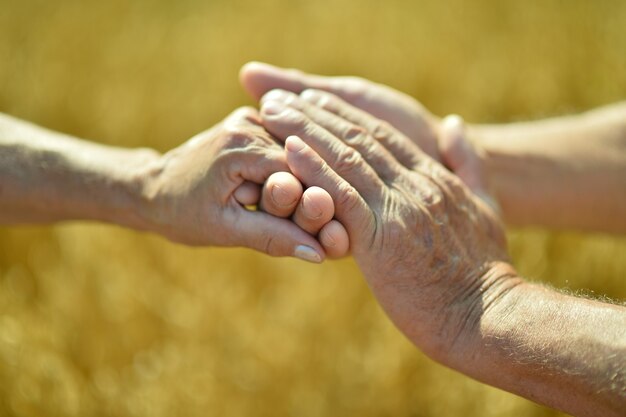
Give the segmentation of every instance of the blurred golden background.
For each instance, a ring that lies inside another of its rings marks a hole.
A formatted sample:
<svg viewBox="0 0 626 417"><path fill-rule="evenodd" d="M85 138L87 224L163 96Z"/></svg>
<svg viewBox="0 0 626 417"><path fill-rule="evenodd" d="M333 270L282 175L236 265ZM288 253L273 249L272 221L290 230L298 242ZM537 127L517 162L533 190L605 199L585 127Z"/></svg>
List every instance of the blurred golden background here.
<svg viewBox="0 0 626 417"><path fill-rule="evenodd" d="M384 317L350 259L316 266L235 249L189 249L156 237L106 225L76 223L46 227L0 228L0 416L31 416L559 416L556 412L478 383L430 361L407 342ZM410 93L437 114L460 113L472 122L503 122L579 111L626 98L626 1L542 0L524 2L443 0L411 1L338 0L194 1L92 1L0 0L0 111L85 138L119 146L152 146L164 152L217 122L238 105L253 104L238 85L237 72L242 64L253 59L325 74L352 74L367 77ZM560 287L620 299L626 298L626 238L526 230L509 233L512 253L519 270L528 277Z"/></svg>

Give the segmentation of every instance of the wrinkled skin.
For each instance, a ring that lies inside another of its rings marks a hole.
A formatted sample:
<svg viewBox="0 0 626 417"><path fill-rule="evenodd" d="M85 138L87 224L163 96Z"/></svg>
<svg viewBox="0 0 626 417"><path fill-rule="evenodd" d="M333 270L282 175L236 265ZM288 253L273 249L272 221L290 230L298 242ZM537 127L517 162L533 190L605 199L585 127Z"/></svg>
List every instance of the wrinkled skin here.
<svg viewBox="0 0 626 417"><path fill-rule="evenodd" d="M346 227L352 247L352 253L378 300L395 324L418 346L434 358L444 361L450 350L464 348L458 341L468 337L474 337L481 318L500 297L518 283L508 259L503 228L495 213L466 187L461 180L417 148L411 140L397 130L390 129L382 141L371 134L371 128L382 125L377 119L322 91L306 90L299 97L284 91L269 92L264 99L261 113L265 128L279 139L286 140L287 162L292 172L307 186L319 186L328 191L335 202L336 218ZM411 149L411 158L395 149ZM333 108L326 105L332 99L337 106Z"/></svg>
<svg viewBox="0 0 626 417"><path fill-rule="evenodd" d="M348 249L344 228L333 219L334 207L328 193L315 186L304 191L298 181L289 173L284 152L273 137L261 127L258 112L250 108L243 108L236 111L214 128L199 134L179 147L167 153L148 166L142 174L147 213L153 228L172 240L191 245L245 246L276 256L297 256L308 261L321 262L327 254L316 238L318 234L328 247L330 256L344 256ZM258 205L263 210L255 211L247 210L243 205ZM328 242L341 244L328 245Z"/></svg>
<svg viewBox="0 0 626 417"><path fill-rule="evenodd" d="M340 111L341 107L337 107L336 101L345 102L376 117L375 121L371 121L370 135L383 143L400 159L413 157L414 149L399 147L390 141L390 131L395 131L406 136L425 153L434 159L441 162L453 172L474 192L495 208L495 201L490 197L485 177L484 152L472 144L460 130L458 120L451 118L440 119L428 111L423 105L413 98L395 89L359 77L349 76L323 76L308 74L296 69L284 69L262 63L252 62L245 65L241 70L240 77L242 85L255 99L260 99L264 94L273 89L281 89L298 94L307 89L316 89L332 93L338 99L329 99L322 105L331 111Z"/></svg>
<svg viewBox="0 0 626 417"><path fill-rule="evenodd" d="M426 153L435 159L440 159L437 141L440 121L412 97L384 85L375 83L359 77L349 76L328 77L308 74L295 69L283 69L262 63L252 62L244 66L241 71L240 77L243 87L258 100L268 91L274 89L282 89L296 93L300 93L306 89L317 89L329 92L337 96L354 106L393 126L412 140ZM377 132L371 132L376 138Z"/></svg>

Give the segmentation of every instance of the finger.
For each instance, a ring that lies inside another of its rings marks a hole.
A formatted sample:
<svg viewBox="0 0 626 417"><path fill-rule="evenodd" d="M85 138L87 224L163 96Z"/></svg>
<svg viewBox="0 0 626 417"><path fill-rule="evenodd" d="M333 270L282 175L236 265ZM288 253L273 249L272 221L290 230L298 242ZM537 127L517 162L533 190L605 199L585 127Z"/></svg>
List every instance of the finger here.
<svg viewBox="0 0 626 417"><path fill-rule="evenodd" d="M298 93L308 88L318 88L322 89L335 87L341 91L343 85L337 82L337 79L346 79L350 77L329 77L307 74L301 71L294 69L284 69L267 64L258 62L251 62L244 65L240 72L240 81L244 88L257 100L268 91L276 88L290 91Z"/></svg>
<svg viewBox="0 0 626 417"><path fill-rule="evenodd" d="M322 127L351 147L356 149L385 182L389 183L400 174L398 162L390 152L370 135L365 129L333 113L329 112L318 106L305 101L295 94L284 90L273 90L262 97L262 102L271 101L277 101L283 103L300 111L307 116L315 123Z"/></svg>
<svg viewBox="0 0 626 417"><path fill-rule="evenodd" d="M309 146L296 136L291 136L286 139L285 148L287 155L287 161L291 171L307 186L319 186L328 192L333 200L335 208L335 217L345 226L351 241L367 236L368 231L372 231L374 225L374 216L371 210L356 188L347 182L340 176Z"/></svg>
<svg viewBox="0 0 626 417"><path fill-rule="evenodd" d="M321 188L314 186L305 190L295 211L292 220L302 229L315 236L318 234L324 225L331 221L334 215L334 206L332 198L328 192Z"/></svg>
<svg viewBox="0 0 626 417"><path fill-rule="evenodd" d="M418 103L411 97L392 88L357 77L351 76L334 76L330 77L309 74L293 69L285 69L262 63L252 62L243 66L240 72L240 80L245 89L257 100L264 94L273 89L281 89L298 93L308 89L314 89L323 90L336 95L347 102L380 119L385 120L397 128L408 137L413 139L424 152L438 160L437 138L432 126L437 123L437 118L431 115Z"/></svg>
<svg viewBox="0 0 626 417"><path fill-rule="evenodd" d="M340 258L348 255L349 251L349 239L347 231L339 221L335 220L332 220L322 228L318 235L318 239L326 253L327 257L334 259Z"/></svg>
<svg viewBox="0 0 626 417"><path fill-rule="evenodd" d="M290 217L294 212L298 203L301 199L303 192L302 186L299 180L290 173L286 172L276 172L269 176L263 187L259 208L264 211L275 216L282 217Z"/></svg>
<svg viewBox="0 0 626 417"><path fill-rule="evenodd" d="M402 164L409 169L413 169L423 157L424 153L414 142L387 122L377 118L366 112L348 103L335 95L323 91L308 89L303 92L300 97L305 101L309 102L354 124L363 127L375 140L379 142Z"/></svg>
<svg viewBox="0 0 626 417"><path fill-rule="evenodd" d="M245 181L234 191L233 195L237 201L242 205L247 206L257 205L261 196L261 188L259 185L249 181Z"/></svg>
<svg viewBox="0 0 626 417"><path fill-rule="evenodd" d="M272 256L292 256L309 262L320 263L325 257L324 250L316 239L301 229L291 221L287 219L283 219L258 211L248 211L238 206L230 220L232 227L232 245L248 247Z"/></svg>
<svg viewBox="0 0 626 417"><path fill-rule="evenodd" d="M224 119L223 123L226 125L249 125L262 127L261 120L260 116L258 112L255 108L248 106L244 106L234 110Z"/></svg>
<svg viewBox="0 0 626 417"><path fill-rule="evenodd" d="M222 123L222 128L229 133L236 136L240 133L243 136L247 136L254 135L254 138L271 147L276 147L278 143L265 129L262 124L262 120L258 110L252 107L246 106L235 110L226 117Z"/></svg>
<svg viewBox="0 0 626 417"><path fill-rule="evenodd" d="M443 162L447 167L461 179L470 190L494 209L498 209L496 202L488 191L487 179L484 170L482 161L477 149L473 147L467 138L465 124L462 118L457 115L449 115L442 120L440 142L440 150Z"/></svg>
<svg viewBox="0 0 626 417"><path fill-rule="evenodd" d="M233 143L233 147L226 152L222 152L213 163L210 169L215 171L217 176L216 180L219 185L219 190L229 190L229 192L219 194L222 203L225 204L233 193L245 182L251 182L259 185L264 184L274 172L289 171L284 151L278 147L274 148L269 148L265 146L260 146L255 144L242 146Z"/></svg>
<svg viewBox="0 0 626 417"><path fill-rule="evenodd" d="M284 139L291 135L298 135L311 147L331 166L333 170L356 188L366 200L375 200L379 195L384 184L373 169L356 150L346 145L328 131L313 122L304 114L279 102L270 101L263 104L261 113L265 127L279 139Z"/></svg>
<svg viewBox="0 0 626 417"><path fill-rule="evenodd" d="M359 107L366 109L366 111L375 110L387 102L412 100L408 96L382 85L354 76L324 76L306 73L297 69L287 69L260 62L249 62L241 68L239 76L242 86L258 101L264 94L273 89L280 89L290 91L298 94L304 90L313 88L330 92ZM368 88L376 88L376 92L392 96L382 100L373 100L365 93ZM396 111L393 113L401 113Z"/></svg>

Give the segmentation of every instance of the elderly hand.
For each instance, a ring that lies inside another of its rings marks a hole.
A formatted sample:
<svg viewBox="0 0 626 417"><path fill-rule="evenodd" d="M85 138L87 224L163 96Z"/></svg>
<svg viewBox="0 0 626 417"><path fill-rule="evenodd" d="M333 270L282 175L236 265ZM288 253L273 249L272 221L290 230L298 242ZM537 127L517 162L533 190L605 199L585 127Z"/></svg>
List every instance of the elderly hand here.
<svg viewBox="0 0 626 417"><path fill-rule="evenodd" d="M356 107L377 117L378 128L373 137L387 137L390 133L388 128L393 126L413 140L422 150L435 159L439 159L439 152L437 144L437 139L439 127L439 119L433 115L419 103L411 97L389 87L369 81L360 77L348 76L328 77L309 74L293 69L284 69L258 62L252 62L247 64L241 69L240 78L242 85L252 96L258 99L271 89L280 89L298 93L308 89L315 89L327 91L339 97Z"/></svg>
<svg viewBox="0 0 626 417"><path fill-rule="evenodd" d="M339 116L356 117L370 133L373 138L381 142L397 156L400 161L411 159L415 152L413 147L396 144L393 139L402 133L433 159L440 161L453 172L473 191L495 207L495 200L489 198L485 179L484 152L466 139L459 131L462 127L457 119L448 117L442 120L432 114L413 98L401 92L384 85L378 84L362 78L349 76L329 77L309 74L293 69L284 69L261 63L251 62L243 67L240 74L241 84L257 100L271 89L280 89L296 93L300 93L307 89L319 89L333 94L328 95L318 104L330 112L337 113L343 109L343 102L348 103L364 112L354 110L348 114ZM366 118L363 112L372 114L375 118Z"/></svg>
<svg viewBox="0 0 626 417"><path fill-rule="evenodd" d="M283 150L261 126L258 114L254 109L243 108L236 111L216 127L200 134L158 159L144 170L146 213L152 229L175 241L192 245L246 246L276 256L294 256L311 262L321 262L327 254L332 257L345 256L349 247L345 229L333 218L334 206L331 197L322 189L313 186L303 192L300 183L289 173ZM246 209L245 205L257 205L262 210L254 211ZM319 236L321 243L314 236Z"/></svg>
<svg viewBox="0 0 626 417"><path fill-rule="evenodd" d="M387 141L397 145L385 147L369 133L368 126L379 124L376 119L337 99L335 113L330 112L312 103L324 103L329 93L309 90L303 99L283 91L270 92L264 97L261 114L265 128L279 139L286 140L287 162L291 171L307 186L318 186L328 191L335 202L336 218L346 227L351 243L353 255L382 306L398 327L418 346L431 356L449 364L466 345L463 341L478 337L483 318L508 292L520 282L509 262L502 225L490 207L474 196L459 179L416 147L407 137L393 130ZM412 157L408 158L396 149L411 149Z"/></svg>

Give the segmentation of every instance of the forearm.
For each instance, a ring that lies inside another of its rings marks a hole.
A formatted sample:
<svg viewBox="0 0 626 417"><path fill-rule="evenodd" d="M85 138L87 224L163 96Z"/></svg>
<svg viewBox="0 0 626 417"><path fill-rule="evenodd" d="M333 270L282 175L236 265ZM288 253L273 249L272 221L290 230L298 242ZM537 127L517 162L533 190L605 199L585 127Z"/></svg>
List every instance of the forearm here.
<svg viewBox="0 0 626 417"><path fill-rule="evenodd" d="M155 152L145 149L131 150L104 146L84 141L46 130L31 124L0 114L0 223L10 224L21 223L43 223L64 220L78 219L99 220L135 228L145 228L144 222L140 214L142 203L142 185L141 168L159 156Z"/></svg>
<svg viewBox="0 0 626 417"><path fill-rule="evenodd" d="M620 103L575 116L551 119L543 121L502 125L477 125L470 128L470 139L484 150L487 172L491 187L501 205L506 222L515 225L536 225L558 228L626 233L626 182L626 103Z"/></svg>
<svg viewBox="0 0 626 417"><path fill-rule="evenodd" d="M621 416L626 405L626 308L565 295L537 285L524 283L515 287L483 313L482 319L475 329L466 333L463 346L451 360L452 367L489 384L578 416Z"/></svg>

